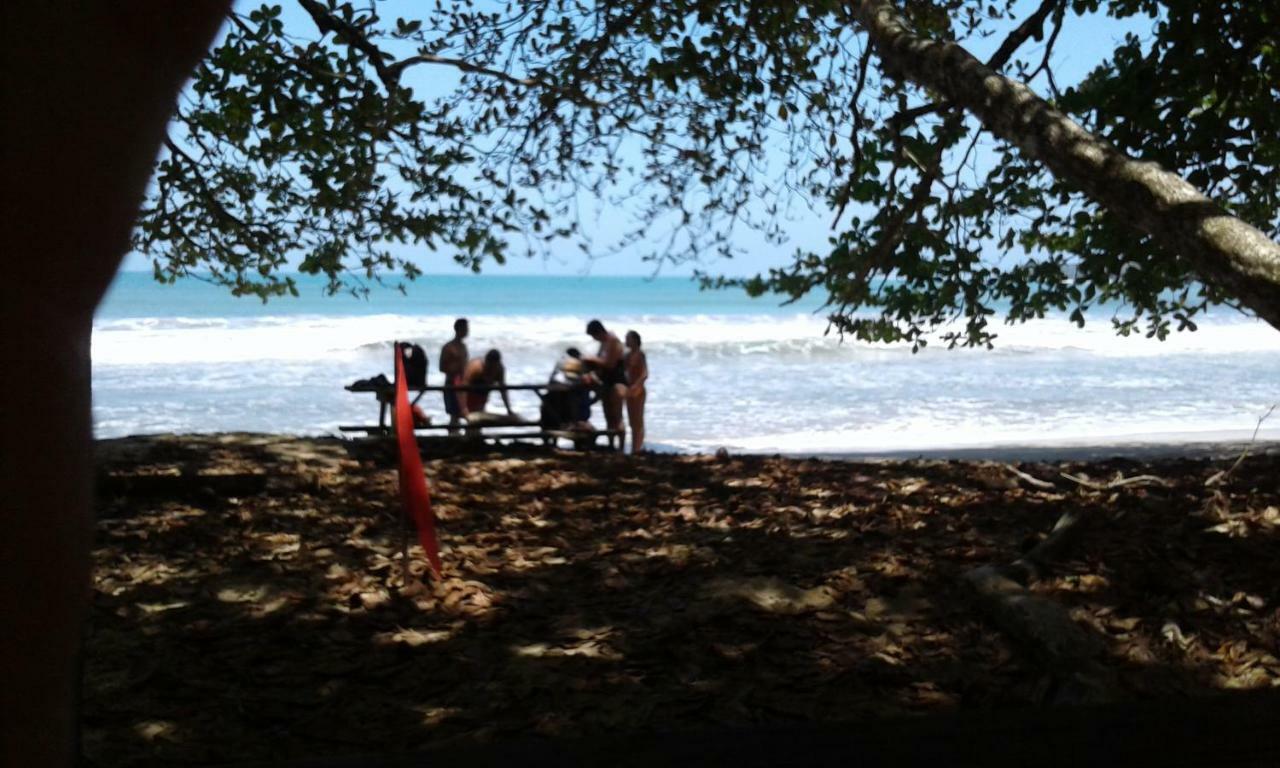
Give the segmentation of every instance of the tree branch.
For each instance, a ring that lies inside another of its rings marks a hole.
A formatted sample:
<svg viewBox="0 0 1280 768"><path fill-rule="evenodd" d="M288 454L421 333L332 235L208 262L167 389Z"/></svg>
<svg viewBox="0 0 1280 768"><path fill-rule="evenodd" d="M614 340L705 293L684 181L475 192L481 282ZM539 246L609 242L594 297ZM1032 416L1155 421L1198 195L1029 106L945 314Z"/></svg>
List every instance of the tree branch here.
<svg viewBox="0 0 1280 768"><path fill-rule="evenodd" d="M885 266L902 239L908 222L919 214L928 200L934 183L939 178L943 154L954 141L962 126L962 112L952 112L944 123L935 147L936 155L927 166L919 166L921 174L913 188L908 202L893 215L882 229L882 235L873 248L858 280L863 280L870 272Z"/></svg>
<svg viewBox="0 0 1280 768"><path fill-rule="evenodd" d="M847 205L854 181L861 176L863 157L860 135L863 124L863 117L858 103L865 86L867 72L870 62L871 46L867 45L863 50L860 56L858 77L850 105L853 112L853 128L850 136L854 158L854 164L848 181L845 186L839 206L831 225L832 229L836 227Z"/></svg>
<svg viewBox="0 0 1280 768"><path fill-rule="evenodd" d="M1084 128L1031 91L1025 84L993 71L954 41L936 41L915 34L890 0L849 0L881 57L892 70L972 113L989 131L1015 145L1027 157L1041 163L1060 180L1070 184L1143 235L1149 236L1172 254L1185 258L1202 279L1229 294L1280 330L1280 246L1255 227L1228 212L1188 182L1154 162L1140 162Z"/></svg>
<svg viewBox="0 0 1280 768"><path fill-rule="evenodd" d="M599 103L586 97L582 90L581 84L585 74L589 74L608 50L616 36L652 7L652 2L637 2L628 13L619 15L607 20L600 36L585 45L585 50L591 51L584 64L578 64L578 52L568 58L572 65L571 78L567 88L557 88L562 94L566 94L570 102L581 106L598 107ZM543 105L538 116L530 125L535 126L547 119L556 108L555 101L549 101ZM604 12L608 13L607 7Z"/></svg>
<svg viewBox="0 0 1280 768"><path fill-rule="evenodd" d="M1038 9L1009 34L985 65L994 70L1001 70L1020 46L1030 38L1040 39L1043 35L1043 25L1049 14L1057 7L1056 25L1048 47L1050 51L1062 24L1062 0L1044 0ZM924 116L943 111L952 105L943 100L920 105L898 113L889 118L887 125L896 130ZM1048 49L1045 57L1047 62Z"/></svg>
<svg viewBox="0 0 1280 768"><path fill-rule="evenodd" d="M200 164L173 141L168 135L164 137L164 146L175 156L181 158L190 169L197 183L216 212L221 216L237 225L244 230L251 232L251 228L245 221L229 211L217 198L213 191L209 188L202 174Z"/></svg>
<svg viewBox="0 0 1280 768"><path fill-rule="evenodd" d="M1259 432L1263 424L1280 405L1280 402L1272 405L1258 420L1250 440L1234 463L1227 470L1216 473L1205 482L1205 487L1213 487L1222 484L1238 467L1248 456L1251 448L1256 441Z"/></svg>
<svg viewBox="0 0 1280 768"><path fill-rule="evenodd" d="M1056 100L1060 96L1050 63L1050 59L1055 45L1063 26L1064 16L1064 9L1060 8L1054 15L1054 26L1045 45L1044 53L1040 65L1027 78L1028 82L1032 81L1042 71L1046 74L1050 91Z"/></svg>
<svg viewBox="0 0 1280 768"><path fill-rule="evenodd" d="M465 72L487 75L521 87L551 87L550 83L530 77L519 77L503 71L472 63L461 59L446 57L430 54L420 54L398 61L388 66L387 70L394 75L397 81L404 70L418 64L440 64L454 67Z"/></svg>
<svg viewBox="0 0 1280 768"><path fill-rule="evenodd" d="M944 101L928 103L898 112L892 116L886 121L888 126L896 132L907 125L924 116L946 110L952 105Z"/></svg>
<svg viewBox="0 0 1280 768"><path fill-rule="evenodd" d="M1018 26L1004 41L987 62L986 66L993 70L1001 70L1017 50L1028 39L1032 37L1038 40L1043 36L1043 25L1048 16L1058 7L1062 5L1063 0L1044 0L1039 7ZM1062 18L1059 13L1059 27Z"/></svg>
<svg viewBox="0 0 1280 768"><path fill-rule="evenodd" d="M388 93L393 93L399 89L399 70L393 69L387 62L388 55L371 42L363 31L341 18L331 13L316 0L297 0L303 9L311 16L318 29L323 33L333 33L349 45L364 53L377 73Z"/></svg>

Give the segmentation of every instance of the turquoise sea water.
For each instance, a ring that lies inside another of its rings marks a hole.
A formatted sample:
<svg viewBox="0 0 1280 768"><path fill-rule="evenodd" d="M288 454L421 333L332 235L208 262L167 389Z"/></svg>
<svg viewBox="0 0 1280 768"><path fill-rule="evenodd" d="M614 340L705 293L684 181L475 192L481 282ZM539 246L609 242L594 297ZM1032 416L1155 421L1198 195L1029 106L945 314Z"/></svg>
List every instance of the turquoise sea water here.
<svg viewBox="0 0 1280 768"><path fill-rule="evenodd" d="M160 286L146 273L121 273L96 318L93 345L96 434L242 430L324 435L344 423L366 423L377 414L371 398L352 395L341 388L352 380L390 371L392 339L417 340L434 360L457 315L472 319L471 353L502 349L512 382L543 382L564 346L592 347L583 326L594 316L620 334L633 328L643 335L651 369L648 415L650 442L667 449L812 453L1023 444L1057 441L1105 442L1139 436L1251 431L1262 412L1280 397L1280 331L1228 312L1215 313L1193 334L1180 334L1166 342L1114 336L1104 316L1080 330L1061 316L1003 329L994 351L929 348L916 356L904 347L843 342L828 334L816 299L788 307L733 291L703 292L683 278L472 276L428 276L407 285L407 294L379 287L367 298L323 295L323 282L303 277L301 296L262 303L195 280ZM517 395L516 408L534 415L537 400Z"/></svg>
<svg viewBox="0 0 1280 768"><path fill-rule="evenodd" d="M430 315L527 315L568 314L589 316L606 315L622 309L652 315L725 314L792 314L819 309L820 299L812 297L784 309L775 298L753 299L740 290L700 290L697 284L686 278L469 275L423 277L403 282L405 293L399 292L390 281L385 287L370 283L367 297L324 294L324 279L299 274L300 296L272 299L265 305L257 298L232 296L227 289L190 278L171 285L158 285L148 272L121 272L98 313L98 319L145 317L253 318L274 315L289 316L316 315L348 317L373 314Z"/></svg>

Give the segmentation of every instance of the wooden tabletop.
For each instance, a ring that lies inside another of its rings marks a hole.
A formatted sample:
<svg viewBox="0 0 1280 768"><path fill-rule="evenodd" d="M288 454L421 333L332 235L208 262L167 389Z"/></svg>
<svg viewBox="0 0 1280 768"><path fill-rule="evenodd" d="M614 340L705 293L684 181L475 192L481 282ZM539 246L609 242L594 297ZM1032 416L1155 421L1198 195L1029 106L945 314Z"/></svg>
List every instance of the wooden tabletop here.
<svg viewBox="0 0 1280 768"><path fill-rule="evenodd" d="M439 385L431 385L423 387L408 386L408 390L414 392L441 392L445 391L478 392L489 392L505 389L509 391L544 391L551 387L547 384L510 384L506 385L486 385L446 387ZM372 392L377 393L394 391L395 387L393 383L384 385L362 384L345 385L344 389L351 392Z"/></svg>

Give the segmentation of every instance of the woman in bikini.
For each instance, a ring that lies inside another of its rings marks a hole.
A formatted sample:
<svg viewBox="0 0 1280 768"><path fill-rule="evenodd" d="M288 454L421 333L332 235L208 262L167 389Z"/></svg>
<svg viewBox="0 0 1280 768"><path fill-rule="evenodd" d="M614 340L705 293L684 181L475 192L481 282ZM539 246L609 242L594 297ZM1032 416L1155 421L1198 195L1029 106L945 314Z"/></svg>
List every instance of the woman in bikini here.
<svg viewBox="0 0 1280 768"><path fill-rule="evenodd" d="M626 334L625 341L626 348L625 365L627 384L626 406L628 421L632 435L632 455L637 454L643 449L644 433L644 410L646 395L645 383L648 376L647 359L641 347L641 337L636 331L632 330Z"/></svg>

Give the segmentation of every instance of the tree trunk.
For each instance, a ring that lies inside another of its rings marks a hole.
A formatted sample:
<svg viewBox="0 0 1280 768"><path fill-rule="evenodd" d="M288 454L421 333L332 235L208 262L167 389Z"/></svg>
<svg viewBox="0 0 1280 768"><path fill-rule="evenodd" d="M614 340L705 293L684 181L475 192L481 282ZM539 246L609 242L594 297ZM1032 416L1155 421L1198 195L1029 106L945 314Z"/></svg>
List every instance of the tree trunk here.
<svg viewBox="0 0 1280 768"><path fill-rule="evenodd" d="M1044 164L1058 178L1080 189L1096 203L1115 213L1170 251L1187 259L1203 280L1224 290L1280 330L1280 246L1261 231L1227 212L1182 178L1152 162L1138 161L1090 132L1034 94L1026 85L992 70L955 42L926 39L913 32L890 0L851 0L851 7L887 68L937 93L976 116L990 132L1016 145L1024 154Z"/></svg>

